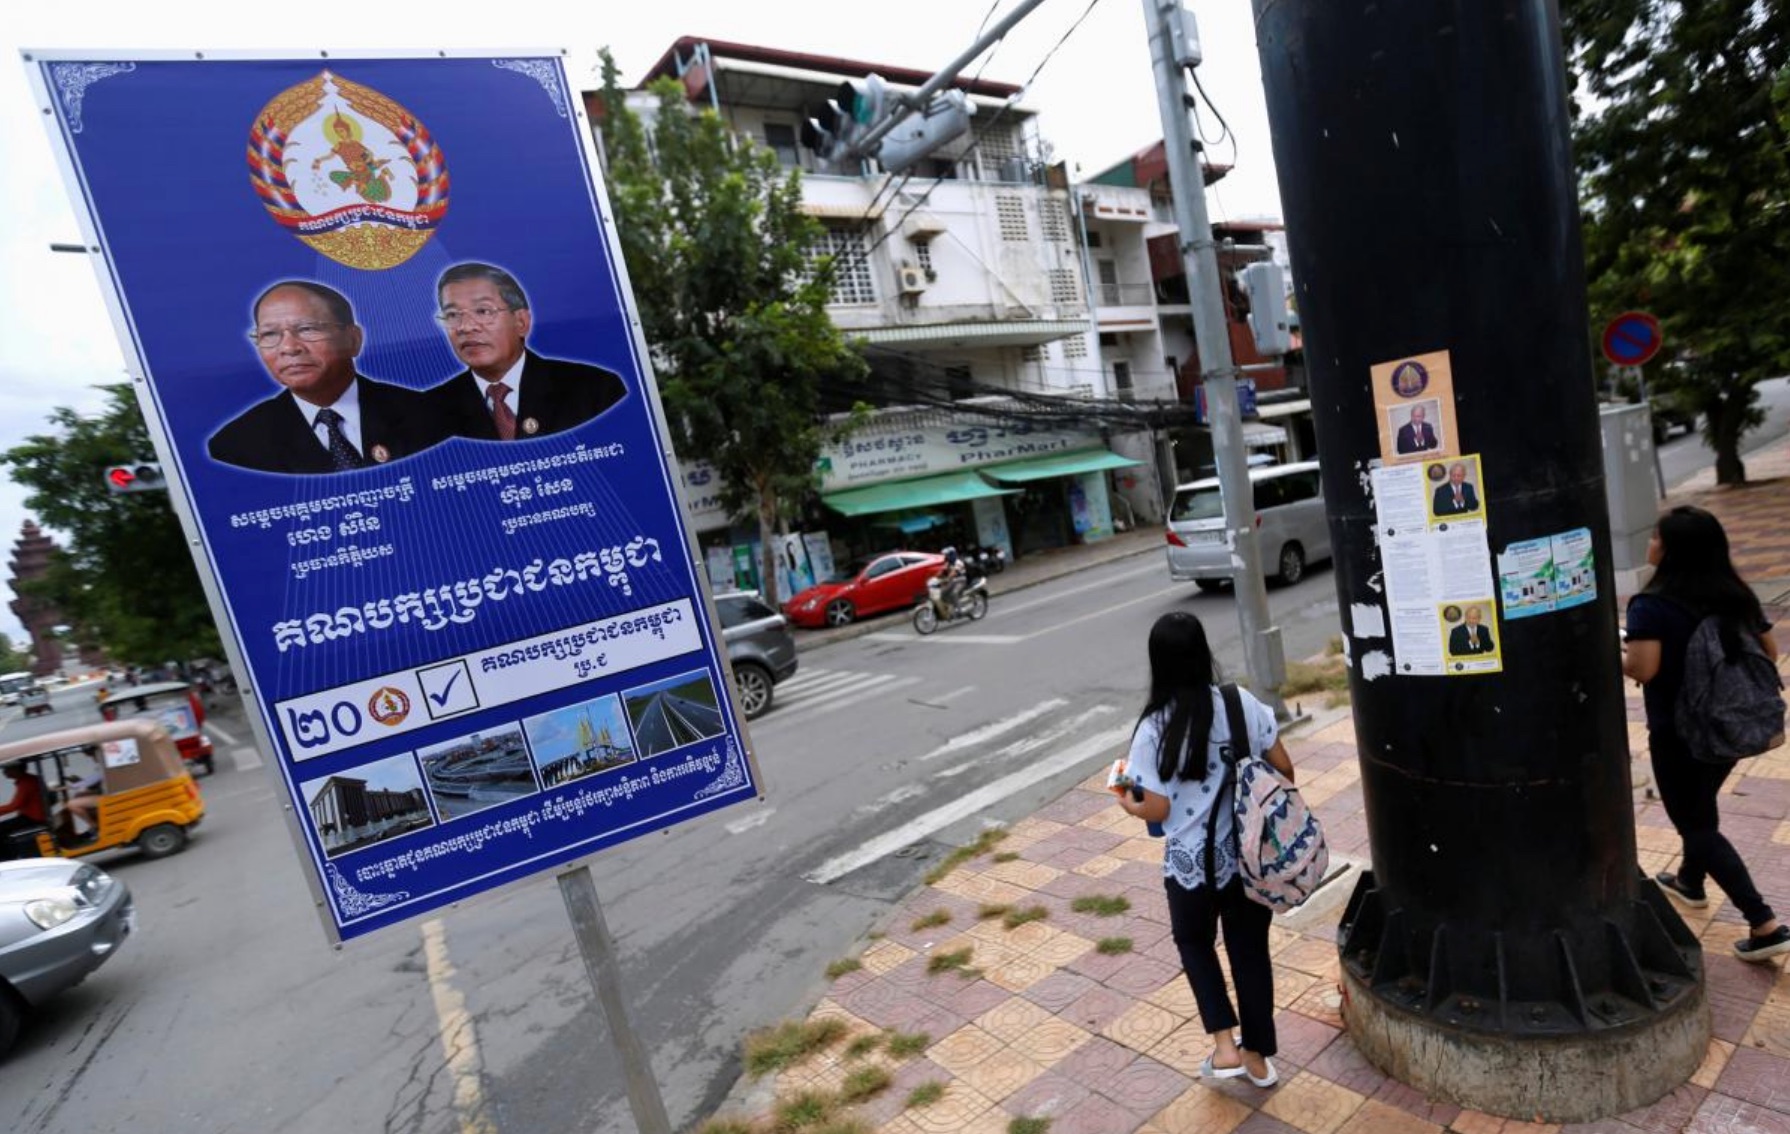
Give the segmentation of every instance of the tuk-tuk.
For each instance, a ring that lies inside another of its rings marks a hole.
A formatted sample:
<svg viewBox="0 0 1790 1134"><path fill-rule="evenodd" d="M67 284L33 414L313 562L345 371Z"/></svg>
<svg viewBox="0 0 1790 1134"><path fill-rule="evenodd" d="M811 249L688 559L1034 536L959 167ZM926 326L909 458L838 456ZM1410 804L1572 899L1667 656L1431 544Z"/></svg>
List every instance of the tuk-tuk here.
<svg viewBox="0 0 1790 1134"><path fill-rule="evenodd" d="M186 682L161 682L121 687L111 691L101 698L98 707L105 720L112 721L136 717L153 719L161 723L173 738L185 760L208 775L213 771L213 745L203 731L205 716L203 703L196 688Z"/></svg>
<svg viewBox="0 0 1790 1134"><path fill-rule="evenodd" d="M0 769L18 765L41 781L49 812L48 826L13 833L11 845L0 849L8 857L73 857L134 845L148 858L160 858L181 850L205 813L202 796L171 736L156 720L134 718L46 734L0 746Z"/></svg>

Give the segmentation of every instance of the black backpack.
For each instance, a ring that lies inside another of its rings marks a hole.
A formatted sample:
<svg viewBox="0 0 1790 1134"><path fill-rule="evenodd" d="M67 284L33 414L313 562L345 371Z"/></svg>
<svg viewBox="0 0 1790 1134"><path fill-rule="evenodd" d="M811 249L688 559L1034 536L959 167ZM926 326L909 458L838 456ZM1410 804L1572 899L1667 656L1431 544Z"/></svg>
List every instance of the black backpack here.
<svg viewBox="0 0 1790 1134"><path fill-rule="evenodd" d="M1718 616L1703 617L1691 634L1686 650L1683 682L1675 707L1676 730L1693 757L1709 763L1725 764L1763 753L1784 744L1786 707L1783 695L1784 684L1773 661L1766 653L1756 635L1737 628L1731 629L1732 653L1723 643L1723 623Z"/></svg>

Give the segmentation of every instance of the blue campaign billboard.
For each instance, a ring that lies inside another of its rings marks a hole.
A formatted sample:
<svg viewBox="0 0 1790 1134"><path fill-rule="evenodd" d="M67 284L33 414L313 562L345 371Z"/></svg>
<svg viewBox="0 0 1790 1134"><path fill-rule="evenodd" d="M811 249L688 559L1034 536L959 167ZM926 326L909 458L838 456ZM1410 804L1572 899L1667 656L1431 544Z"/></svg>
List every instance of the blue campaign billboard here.
<svg viewBox="0 0 1790 1134"><path fill-rule="evenodd" d="M26 56L92 244L99 250L114 315L224 633L246 673L250 714L277 760L331 934L348 939L760 793L679 502L676 476L581 107L557 57L122 58L61 52Z"/></svg>

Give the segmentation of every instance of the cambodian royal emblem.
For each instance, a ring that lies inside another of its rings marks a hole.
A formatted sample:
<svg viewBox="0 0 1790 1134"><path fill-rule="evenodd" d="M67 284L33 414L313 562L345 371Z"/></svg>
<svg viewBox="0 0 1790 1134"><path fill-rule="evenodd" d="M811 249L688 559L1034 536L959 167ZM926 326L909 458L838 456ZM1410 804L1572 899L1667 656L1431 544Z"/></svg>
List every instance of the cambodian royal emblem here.
<svg viewBox="0 0 1790 1134"><path fill-rule="evenodd" d="M407 261L432 238L447 209L449 180L443 154L424 125L403 107L377 91L327 72L281 92L258 113L246 149L252 184L272 217L300 240L339 263L362 270L386 270Z"/></svg>

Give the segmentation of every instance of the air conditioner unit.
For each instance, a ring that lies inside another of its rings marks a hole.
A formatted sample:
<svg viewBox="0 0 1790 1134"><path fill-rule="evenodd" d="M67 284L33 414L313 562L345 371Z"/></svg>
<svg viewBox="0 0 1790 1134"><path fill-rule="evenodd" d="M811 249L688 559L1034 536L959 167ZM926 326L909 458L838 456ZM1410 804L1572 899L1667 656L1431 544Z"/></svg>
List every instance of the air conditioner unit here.
<svg viewBox="0 0 1790 1134"><path fill-rule="evenodd" d="M920 268L913 266L902 266L897 269L899 291L903 294L917 294L926 290L927 280L924 271Z"/></svg>

